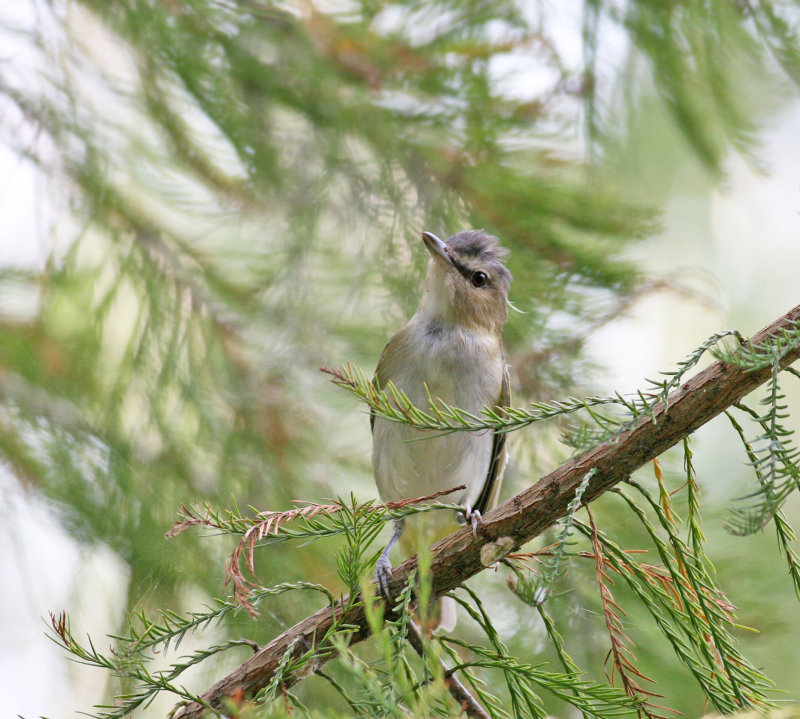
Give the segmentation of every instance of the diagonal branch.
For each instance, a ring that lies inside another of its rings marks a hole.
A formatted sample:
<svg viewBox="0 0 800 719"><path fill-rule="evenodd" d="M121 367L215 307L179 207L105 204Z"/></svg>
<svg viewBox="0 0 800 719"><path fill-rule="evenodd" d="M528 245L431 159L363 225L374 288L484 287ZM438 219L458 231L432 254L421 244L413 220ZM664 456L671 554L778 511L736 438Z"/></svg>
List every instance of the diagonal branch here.
<svg viewBox="0 0 800 719"><path fill-rule="evenodd" d="M514 550L539 535L568 513L570 503L582 481L591 470L592 476L582 500L588 503L709 421L770 378L773 368L768 363L753 372L719 361L693 377L669 395L667 409L659 404L651 415L643 416L629 430L567 462L530 487L485 515L476 536L468 526L448 536L433 546L431 570L434 594L452 590L506 553ZM305 653L325 636L337 619L353 627L349 639L352 644L368 638L369 629L362 604L345 600L333 609L325 607L277 637L206 692L202 698L213 707L222 707L226 697L236 694L251 695L269 684L280 666ZM755 351L769 337L788 329L796 329L800 318L800 305L754 335L749 344ZM414 556L395 568L390 586L393 593L398 593L417 564ZM184 719L199 719L207 709L192 703L178 713ZM783 352L780 361L781 370L800 358L800 345ZM316 668L333 655L332 651L316 659ZM282 680L288 686L301 678L289 675ZM306 664L303 675L310 673ZM343 607L350 607L343 617Z"/></svg>
<svg viewBox="0 0 800 719"><path fill-rule="evenodd" d="M445 683L450 693L459 704L463 713L470 719L491 719L489 715L456 676L454 670L449 670L440 657L439 661L444 673ZM408 641L424 661L425 652L421 631L413 621L408 624Z"/></svg>

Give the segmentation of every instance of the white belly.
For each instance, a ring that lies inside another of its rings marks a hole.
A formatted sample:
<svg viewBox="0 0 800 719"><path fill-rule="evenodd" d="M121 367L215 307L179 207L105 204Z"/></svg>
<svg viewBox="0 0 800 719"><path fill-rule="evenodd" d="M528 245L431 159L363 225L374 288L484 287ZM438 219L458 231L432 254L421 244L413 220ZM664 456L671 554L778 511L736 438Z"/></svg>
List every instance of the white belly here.
<svg viewBox="0 0 800 719"><path fill-rule="evenodd" d="M387 501L418 497L461 485L468 488L441 499L472 507L479 496L484 485L490 465L493 437L489 431L476 433L456 432L442 436L439 432L415 430L403 424L376 419L373 432L373 464L376 481L382 500ZM501 347L497 339L493 336L453 330L405 347L402 359L388 367L384 381L392 380L416 406L426 410L428 402L424 384L428 385L432 397L473 413L478 413L483 406L495 406L500 394L504 365Z"/></svg>
<svg viewBox="0 0 800 719"><path fill-rule="evenodd" d="M488 472L491 457L492 437L488 432L478 436L462 432L441 436L431 436L437 433L418 431L403 425L382 420L376 420L374 442L383 448L374 459L376 480L382 499L388 501L419 497L466 484L466 489L443 498L442 501L459 503L466 506L472 506L479 496Z"/></svg>

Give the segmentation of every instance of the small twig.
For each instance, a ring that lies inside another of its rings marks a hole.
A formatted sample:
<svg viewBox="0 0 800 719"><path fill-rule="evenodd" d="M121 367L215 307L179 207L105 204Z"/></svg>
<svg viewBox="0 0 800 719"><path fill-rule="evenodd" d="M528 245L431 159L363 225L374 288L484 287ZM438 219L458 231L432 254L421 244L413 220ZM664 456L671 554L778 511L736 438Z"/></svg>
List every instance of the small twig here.
<svg viewBox="0 0 800 719"><path fill-rule="evenodd" d="M453 697L459 704L463 712L469 717L476 719L492 719L486 711L473 696L466 687L455 675L453 671L447 667L443 660L439 658L439 662L444 674L446 686ZM408 641L424 661L424 646L420 630L415 621L408 621Z"/></svg>
<svg viewBox="0 0 800 719"><path fill-rule="evenodd" d="M591 529L591 537L596 565L596 577L602 605L604 617L611 645L606 661L612 660L612 669L606 672L609 682L613 684L616 670L626 694L640 702L637 706L637 711L640 717L644 715L650 719L664 719L665 715L656 713L656 709L674 710L653 704L650 698L663 696L645 689L638 683L637 679L652 682L654 681L639 671L634 664L636 660L632 650L632 641L625 633L620 615L625 613L615 600L606 582L614 583L605 571L601 545L598 537L597 528L591 511L588 506L586 508Z"/></svg>
<svg viewBox="0 0 800 719"><path fill-rule="evenodd" d="M330 516L344 510L341 502L321 504L293 499L293 503L305 505L281 512L268 510L259 512L255 517L241 517L234 520L243 531L242 536L226 563L226 586L232 582L234 600L244 608L254 619L258 614L250 599L251 594L259 585L246 577L242 569L243 563L252 577L257 580L255 566L255 550L259 542L271 536L278 536L285 523L298 519L309 520L319 515ZM174 537L189 528L198 525L225 530L230 523L234 513L228 512L228 522L220 522L208 504L205 508L205 515L199 506L189 507L184 504L181 508L181 519L167 532L166 537ZM426 495L383 503L372 503L368 509L375 512L400 510L410 506L425 503L464 489L463 484Z"/></svg>

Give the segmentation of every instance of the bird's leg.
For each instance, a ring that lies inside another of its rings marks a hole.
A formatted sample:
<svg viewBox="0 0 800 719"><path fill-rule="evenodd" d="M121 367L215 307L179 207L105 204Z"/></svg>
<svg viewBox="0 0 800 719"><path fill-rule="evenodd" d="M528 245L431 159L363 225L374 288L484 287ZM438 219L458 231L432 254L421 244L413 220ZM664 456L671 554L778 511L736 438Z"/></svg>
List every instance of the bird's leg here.
<svg viewBox="0 0 800 719"><path fill-rule="evenodd" d="M375 578L381 592L385 597L390 598L389 585L389 581L392 576L392 567L389 555L392 548L399 540L403 532L404 524L404 520L395 520L394 525L393 532L388 543L376 562L376 569Z"/></svg>
<svg viewBox="0 0 800 719"><path fill-rule="evenodd" d="M482 515L480 511L467 506L464 508L465 518L466 522L470 523L472 527L473 535L477 536L477 529L482 520Z"/></svg>

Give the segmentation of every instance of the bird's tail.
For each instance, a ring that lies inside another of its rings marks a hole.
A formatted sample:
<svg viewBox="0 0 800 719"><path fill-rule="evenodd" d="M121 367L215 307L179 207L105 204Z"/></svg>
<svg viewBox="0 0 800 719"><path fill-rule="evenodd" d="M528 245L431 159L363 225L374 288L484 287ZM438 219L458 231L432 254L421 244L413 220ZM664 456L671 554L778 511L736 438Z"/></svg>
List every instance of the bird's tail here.
<svg viewBox="0 0 800 719"><path fill-rule="evenodd" d="M438 623L434 630L436 632L443 632L447 633L453 631L457 622L457 608L455 600L451 597L445 596L438 599Z"/></svg>

